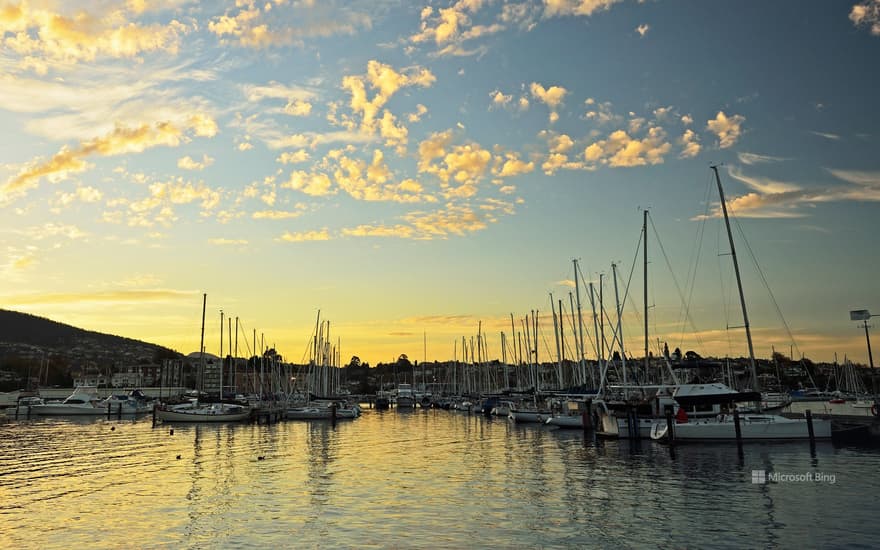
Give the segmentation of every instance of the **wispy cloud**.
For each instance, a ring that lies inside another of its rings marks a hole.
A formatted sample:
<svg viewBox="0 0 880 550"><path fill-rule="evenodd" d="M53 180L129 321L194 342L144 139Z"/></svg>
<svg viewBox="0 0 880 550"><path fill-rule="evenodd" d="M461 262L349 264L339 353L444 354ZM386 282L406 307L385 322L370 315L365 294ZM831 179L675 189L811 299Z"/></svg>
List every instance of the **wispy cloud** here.
<svg viewBox="0 0 880 550"><path fill-rule="evenodd" d="M132 290L118 290L87 292L26 294L5 296L4 302L13 305L36 305L93 302L135 303L149 301L166 301L192 297L197 292L166 289L134 289Z"/></svg>
<svg viewBox="0 0 880 550"><path fill-rule="evenodd" d="M839 141L841 138L841 136L837 134L823 132L815 131L811 131L810 133L823 138L834 141Z"/></svg>
<svg viewBox="0 0 880 550"><path fill-rule="evenodd" d="M771 156L745 152L740 152L736 154L740 162L747 165L753 165L767 163L779 162L789 160L788 158Z"/></svg>

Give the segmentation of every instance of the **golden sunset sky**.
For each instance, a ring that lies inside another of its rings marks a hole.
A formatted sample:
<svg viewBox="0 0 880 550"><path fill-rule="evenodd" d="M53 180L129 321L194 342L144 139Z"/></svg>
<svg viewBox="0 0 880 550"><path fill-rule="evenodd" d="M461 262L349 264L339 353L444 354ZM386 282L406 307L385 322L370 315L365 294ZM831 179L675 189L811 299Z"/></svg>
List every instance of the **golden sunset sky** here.
<svg viewBox="0 0 880 550"><path fill-rule="evenodd" d="M290 360L304 360L319 309L346 363L353 354L372 364L406 354L412 359L452 359L456 340L475 335L481 322L491 356L501 357L501 336L533 310L541 313L540 357L556 357L549 298L563 301L568 358L573 356L573 258L582 269L581 299L588 333L594 333L587 283L602 280L607 322L616 323L612 261L617 267L626 349L642 354L642 270L639 248L643 209L649 209L649 321L653 352L663 344L720 356L746 354L739 304L710 165L721 164L758 356L770 356L771 348L819 360L867 360L864 332L849 320L849 309L880 310L877 226L880 215L880 112L877 108L880 0L739 2L684 0L468 0L422 4L388 1L0 1L0 306L91 329L154 342L187 353L198 349L202 294L208 293L206 349L218 354L220 312L242 319L242 335L260 334Z"/></svg>

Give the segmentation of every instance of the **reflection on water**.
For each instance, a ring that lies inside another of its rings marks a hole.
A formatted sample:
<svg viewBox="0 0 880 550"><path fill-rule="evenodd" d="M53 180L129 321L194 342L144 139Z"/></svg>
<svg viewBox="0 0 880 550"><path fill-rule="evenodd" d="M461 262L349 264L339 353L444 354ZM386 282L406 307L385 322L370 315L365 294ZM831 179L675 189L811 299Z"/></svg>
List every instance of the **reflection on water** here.
<svg viewBox="0 0 880 550"><path fill-rule="evenodd" d="M748 444L741 459L735 445L681 446L674 453L652 442L598 441L580 432L513 424L506 420L444 411L367 411L361 418L333 426L328 422L286 422L270 425L176 425L151 427L150 420L44 419L0 424L0 547L54 547L101 542L99 546L178 547L302 546L415 547L699 547L711 544L734 547L773 547L874 544L879 531L873 520L879 451L818 444L813 455L807 444ZM753 470L794 474L821 472L835 475L835 482L753 483Z"/></svg>

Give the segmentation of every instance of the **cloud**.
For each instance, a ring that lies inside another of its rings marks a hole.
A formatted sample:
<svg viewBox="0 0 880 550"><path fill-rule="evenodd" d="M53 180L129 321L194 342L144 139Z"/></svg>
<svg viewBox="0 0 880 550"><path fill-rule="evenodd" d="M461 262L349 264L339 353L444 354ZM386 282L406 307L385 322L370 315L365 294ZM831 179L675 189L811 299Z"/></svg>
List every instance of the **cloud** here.
<svg viewBox="0 0 880 550"><path fill-rule="evenodd" d="M718 146L723 149L728 148L734 145L740 136L742 131L742 124L746 118L740 115L735 115L728 117L723 111L719 111L715 119L707 121L707 125L706 129L718 136Z"/></svg>
<svg viewBox="0 0 880 550"><path fill-rule="evenodd" d="M737 156L740 162L747 165L752 165L765 163L778 162L788 160L787 158L743 152L738 152Z"/></svg>
<svg viewBox="0 0 880 550"><path fill-rule="evenodd" d="M189 170L194 170L199 171L213 164L214 159L205 154L204 153L201 160L197 161L188 156L186 156L178 160L177 164L178 168Z"/></svg>
<svg viewBox="0 0 880 550"><path fill-rule="evenodd" d="M330 178L326 174L318 172L312 173L299 170L292 172L288 181L282 184L282 187L301 191L306 194L312 196L326 196L334 193L331 188L332 184Z"/></svg>
<svg viewBox="0 0 880 550"><path fill-rule="evenodd" d="M248 241L245 239L236 239L216 238L212 238L207 241L211 244L219 246L243 246L248 244Z"/></svg>
<svg viewBox="0 0 880 550"><path fill-rule="evenodd" d="M595 122L600 125L617 124L622 120L622 116L614 114L611 102L598 102L592 98L588 98L585 102L587 109L585 116L588 120Z"/></svg>
<svg viewBox="0 0 880 550"><path fill-rule="evenodd" d="M642 37L644 37L650 29L650 26L647 24L641 24L636 28L636 32Z"/></svg>
<svg viewBox="0 0 880 550"><path fill-rule="evenodd" d="M615 4L623 0L544 0L544 17L578 16L591 16L595 13L608 10Z"/></svg>
<svg viewBox="0 0 880 550"><path fill-rule="evenodd" d="M300 217L303 213L301 210L297 211L266 210L254 212L251 217L254 219L264 219L275 220L290 219Z"/></svg>
<svg viewBox="0 0 880 550"><path fill-rule="evenodd" d="M849 18L857 28L864 26L870 28L870 33L875 36L880 36L880 0L868 0L861 3L853 5L849 14Z"/></svg>
<svg viewBox="0 0 880 550"><path fill-rule="evenodd" d="M278 240L286 242L296 242L319 241L323 241L330 240L330 235L327 229L325 227L324 229L311 231L292 233L290 232L286 232L279 237Z"/></svg>
<svg viewBox="0 0 880 550"><path fill-rule="evenodd" d="M829 202L858 201L880 202L880 172L869 172L826 169L828 173L844 183L837 183L824 186L807 188L791 182L781 182L764 178L748 176L735 167L728 167L728 173L734 178L744 183L754 191L728 199L728 207L740 217L765 218L801 218L807 215L803 208ZM721 217L720 204L712 210L711 217ZM694 219L702 219L702 215Z"/></svg>
<svg viewBox="0 0 880 550"><path fill-rule="evenodd" d="M360 117L360 124L349 118L343 118L338 122L351 130L359 129L361 133L370 136L375 135L378 131L388 144L405 144L407 135L406 128L395 123L396 117L386 109L380 117L380 112L391 97L402 88L411 86L430 87L436 81L436 77L426 68L415 67L403 72L398 72L390 66L371 59L367 67L366 76L354 75L344 76L342 83L343 89L347 90L350 95L349 105L354 115ZM369 99L368 87L376 93Z"/></svg>
<svg viewBox="0 0 880 550"><path fill-rule="evenodd" d="M839 141L841 138L841 136L837 134L830 133L826 133L815 131L811 131L810 133L829 140L835 141Z"/></svg>
<svg viewBox="0 0 880 550"><path fill-rule="evenodd" d="M498 107L504 107L511 103L513 96L511 95L507 95L498 90L494 90L490 95L492 101L492 105Z"/></svg>
<svg viewBox="0 0 880 550"><path fill-rule="evenodd" d="M665 131L661 127L654 126L649 128L644 139L633 138L625 130L618 130L610 134L606 139L595 141L584 149L584 158L588 166L595 166L599 164L615 167L628 167L660 164L664 162L664 156L670 152L672 146L666 139Z"/></svg>
<svg viewBox="0 0 880 550"><path fill-rule="evenodd" d="M692 158L698 155L702 149L697 135L692 129L686 129L685 131L679 140L679 144L681 145L682 149L679 155L680 158Z"/></svg>
<svg viewBox="0 0 880 550"><path fill-rule="evenodd" d="M32 162L3 185L0 189L0 202L22 194L28 189L36 187L40 179L45 178L64 179L68 174L86 171L89 167L85 159L92 156L113 156L131 153L139 153L151 148L159 146L175 147L191 139L189 135L213 137L217 130L216 123L210 118L201 114L193 114L183 127L170 122L146 124L134 128L118 127L111 133L82 143L76 148L72 149L65 147L48 160Z"/></svg>
<svg viewBox="0 0 880 550"><path fill-rule="evenodd" d="M504 24L496 22L484 25L474 23L473 18L486 2L482 0L460 0L447 8L441 8L425 7L420 13L420 28L419 32L409 37L409 41L414 44L432 43L437 48L434 55L441 56L451 55L456 56L468 56L484 53L487 49L483 46L469 48L465 47L466 42L501 32L506 28Z"/></svg>
<svg viewBox="0 0 880 550"><path fill-rule="evenodd" d="M752 189L763 195L770 194L780 194L800 190L801 186L795 184L773 180L766 178L746 176L741 170L734 166L729 166L728 171L730 176L742 182Z"/></svg>
<svg viewBox="0 0 880 550"><path fill-rule="evenodd" d="M72 225L50 222L40 226L31 227L23 231L24 234L37 241L53 237L63 237L72 240L77 240L85 237L89 234Z"/></svg>
<svg viewBox="0 0 880 550"><path fill-rule="evenodd" d="M324 38L340 35L352 35L357 33L359 29L369 29L373 25L369 14L356 12L352 9L335 5L331 2L295 2L287 3L282 1L258 3L253 0L242 0L236 3L237 11L233 10L221 16L215 17L208 23L208 30L222 40L242 47L261 49L273 47L295 45L303 46L306 39L313 38Z"/></svg>
<svg viewBox="0 0 880 550"><path fill-rule="evenodd" d="M277 157L276 161L282 164L293 164L305 162L309 160L310 156L308 152L303 149L292 152L286 152L282 153L279 157Z"/></svg>
<svg viewBox="0 0 880 550"><path fill-rule="evenodd" d="M335 183L344 191L357 200L372 201L386 201L404 203L431 201L432 197L422 196L423 186L417 181L410 179L406 179L399 183L395 182L389 169L384 160L384 153L377 148L373 153L373 157L370 163L360 159L353 159L344 155L335 160L336 168L333 174Z"/></svg>
<svg viewBox="0 0 880 550"><path fill-rule="evenodd" d="M502 165L501 163L500 169L493 170L493 174L499 177L511 177L533 172L535 166L534 162L527 162L523 161L514 153L506 153Z"/></svg>
<svg viewBox="0 0 880 550"><path fill-rule="evenodd" d="M101 57L133 59L142 54L163 52L174 55L178 53L181 37L193 29L174 19L165 24L156 23L141 25L127 19L136 13L127 13L124 8L119 10L109 10L105 16L95 16L80 8L73 10L68 14L53 11L44 3L21 3L0 8L0 28L5 36L4 49L20 56L20 66L40 74L46 74L50 68L59 68L84 62L92 62Z"/></svg>
<svg viewBox="0 0 880 550"><path fill-rule="evenodd" d="M28 294L13 295L4 297L5 303L12 305L39 305L93 302L104 303L136 303L150 301L167 301L193 297L195 291L183 291L167 289L137 289L135 290L111 290L107 291L58 293Z"/></svg>
<svg viewBox="0 0 880 550"><path fill-rule="evenodd" d="M546 104L550 109L550 123L555 122L558 118L557 110L562 103L565 96L568 92L565 88L558 86L552 86L548 88L544 88L541 84L533 82L530 86L530 91L533 97Z"/></svg>
<svg viewBox="0 0 880 550"><path fill-rule="evenodd" d="M94 187L86 186L78 186L74 191L69 193L65 192L60 192L53 203L58 206L67 206L77 201L87 203L94 203L100 201L104 196L102 192Z"/></svg>

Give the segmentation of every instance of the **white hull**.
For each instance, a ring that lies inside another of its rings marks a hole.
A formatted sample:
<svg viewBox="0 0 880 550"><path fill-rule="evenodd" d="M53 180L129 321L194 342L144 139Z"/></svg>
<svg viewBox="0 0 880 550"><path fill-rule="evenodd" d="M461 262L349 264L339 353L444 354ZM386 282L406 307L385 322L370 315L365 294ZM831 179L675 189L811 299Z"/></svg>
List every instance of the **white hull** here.
<svg viewBox="0 0 880 550"><path fill-rule="evenodd" d="M107 407L80 406L74 405L66 405L60 403L56 404L52 404L34 405L29 408L32 415L49 416L89 416L107 415ZM115 408L110 414L116 414ZM123 413L127 412L123 409Z"/></svg>
<svg viewBox="0 0 880 550"><path fill-rule="evenodd" d="M156 409L156 417L164 422L235 422L245 420L250 417L250 409L240 406L229 406L214 404L209 406L194 408L183 407L168 409Z"/></svg>
<svg viewBox="0 0 880 550"><path fill-rule="evenodd" d="M562 428L571 428L584 429L583 416L579 415L558 415L550 417L546 420L545 424L556 426Z"/></svg>
<svg viewBox="0 0 880 550"><path fill-rule="evenodd" d="M533 411L511 410L508 417L518 423L544 423L549 418L553 416L549 411Z"/></svg>
<svg viewBox="0 0 880 550"><path fill-rule="evenodd" d="M629 422L627 418L613 415L614 414L600 412L599 417L599 435L606 437L615 437L621 439L630 439ZM639 437L643 439L649 439L651 436L652 426L661 419L645 418L638 418L639 426ZM664 424L666 419L663 419Z"/></svg>
<svg viewBox="0 0 880 550"><path fill-rule="evenodd" d="M286 419L295 420L322 420L320 419L328 420L332 419L332 412L329 408L323 407L302 407L298 408L287 409L285 416ZM352 419L358 416L357 410L352 408L342 408L336 410L336 419Z"/></svg>
<svg viewBox="0 0 880 550"><path fill-rule="evenodd" d="M809 439L809 429L805 419L790 419L775 415L745 414L740 419L741 440L752 441L799 440ZM736 441L736 430L732 415L727 415L722 419L713 419L677 424L673 426L675 441ZM812 422L815 439L831 439L831 421L813 418ZM657 425L650 437L660 439L666 436L666 422Z"/></svg>

